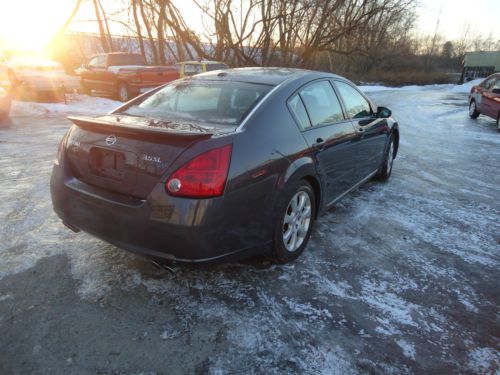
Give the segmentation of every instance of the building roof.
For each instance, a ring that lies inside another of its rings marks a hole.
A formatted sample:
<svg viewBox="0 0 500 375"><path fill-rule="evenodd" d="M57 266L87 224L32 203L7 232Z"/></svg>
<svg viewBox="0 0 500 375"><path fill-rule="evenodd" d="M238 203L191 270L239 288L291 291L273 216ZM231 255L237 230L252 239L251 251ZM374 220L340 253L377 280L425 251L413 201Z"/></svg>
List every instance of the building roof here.
<svg viewBox="0 0 500 375"><path fill-rule="evenodd" d="M466 53L464 60L464 67L494 67L494 71L500 71L500 51L485 51L481 52L476 52Z"/></svg>

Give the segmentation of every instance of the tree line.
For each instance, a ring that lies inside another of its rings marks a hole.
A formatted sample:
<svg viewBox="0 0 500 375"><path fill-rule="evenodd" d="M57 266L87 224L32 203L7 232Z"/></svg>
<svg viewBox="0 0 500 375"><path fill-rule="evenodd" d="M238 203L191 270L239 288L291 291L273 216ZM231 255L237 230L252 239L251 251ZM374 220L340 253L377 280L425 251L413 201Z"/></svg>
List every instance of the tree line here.
<svg viewBox="0 0 500 375"><path fill-rule="evenodd" d="M464 27L464 36L458 41L446 41L439 35L437 27L434 36L417 36L415 30L417 1L413 0L181 0L120 0L120 9L111 12L103 7L107 4L99 0L76 0L74 9L58 35L63 35L84 2L92 6L101 49L106 53L120 49L113 41L110 24L119 24L138 44L138 50L150 64L165 64L190 59L208 59L227 62L230 66L286 66L326 70L361 78L382 72L402 72L414 70L431 71L456 70L464 53L469 50L500 48L500 41L494 41L492 37L482 38L474 34L469 27ZM203 14L202 19L194 22L185 11L187 3Z"/></svg>

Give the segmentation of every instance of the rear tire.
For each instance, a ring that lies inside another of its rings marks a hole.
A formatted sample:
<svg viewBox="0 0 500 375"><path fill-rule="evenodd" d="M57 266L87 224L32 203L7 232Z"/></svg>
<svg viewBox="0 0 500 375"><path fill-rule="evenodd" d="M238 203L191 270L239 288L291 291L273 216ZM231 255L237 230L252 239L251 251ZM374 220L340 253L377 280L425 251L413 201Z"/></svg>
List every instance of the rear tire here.
<svg viewBox="0 0 500 375"><path fill-rule="evenodd" d="M385 181L389 179L392 173L394 156L395 151L394 144L394 135L391 133L384 160L382 165L376 177L380 180Z"/></svg>
<svg viewBox="0 0 500 375"><path fill-rule="evenodd" d="M314 192L310 184L306 180L301 180L291 184L283 195L278 205L280 211L275 228L273 243L272 256L273 260L277 263L283 264L292 261L301 255L308 243L312 230L316 213L316 204Z"/></svg>
<svg viewBox="0 0 500 375"><path fill-rule="evenodd" d="M131 98L130 92L128 87L126 83L122 82L121 81L118 85L118 89L117 96L120 101L125 102L129 101Z"/></svg>
<svg viewBox="0 0 500 375"><path fill-rule="evenodd" d="M480 114L481 113L477 110L477 106L476 103L474 99L473 98L470 102L469 107L469 114L470 118L475 119L477 119Z"/></svg>

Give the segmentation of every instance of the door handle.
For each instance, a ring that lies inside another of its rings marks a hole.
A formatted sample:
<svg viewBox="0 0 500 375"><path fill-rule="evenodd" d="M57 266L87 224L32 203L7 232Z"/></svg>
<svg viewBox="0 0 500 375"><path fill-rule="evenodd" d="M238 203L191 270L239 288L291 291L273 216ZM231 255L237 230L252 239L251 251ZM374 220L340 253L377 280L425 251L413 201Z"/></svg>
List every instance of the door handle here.
<svg viewBox="0 0 500 375"><path fill-rule="evenodd" d="M323 139L319 137L319 138L316 139L316 143L313 144L313 147L319 150L323 150L325 145L325 143L324 139Z"/></svg>

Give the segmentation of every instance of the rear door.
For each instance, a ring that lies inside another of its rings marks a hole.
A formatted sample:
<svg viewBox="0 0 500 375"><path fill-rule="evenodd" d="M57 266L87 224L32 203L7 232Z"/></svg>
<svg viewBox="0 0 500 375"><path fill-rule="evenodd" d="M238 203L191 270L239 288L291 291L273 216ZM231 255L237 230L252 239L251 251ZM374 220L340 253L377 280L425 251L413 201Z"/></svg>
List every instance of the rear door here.
<svg viewBox="0 0 500 375"><path fill-rule="evenodd" d="M304 87L296 94L289 99L288 105L294 116L302 128L303 134L311 150L316 163L316 167L325 191L325 200L327 204L333 201L353 186L355 182L355 160L356 150L355 145L356 133L351 121L345 119L340 102L329 80L320 80L309 84Z"/></svg>
<svg viewBox="0 0 500 375"><path fill-rule="evenodd" d="M357 172L356 182L359 182L378 169L382 163L386 144L389 127L386 119L381 119L377 118L368 99L356 88L346 82L335 80L334 83L344 104L346 115L350 118L357 133Z"/></svg>

